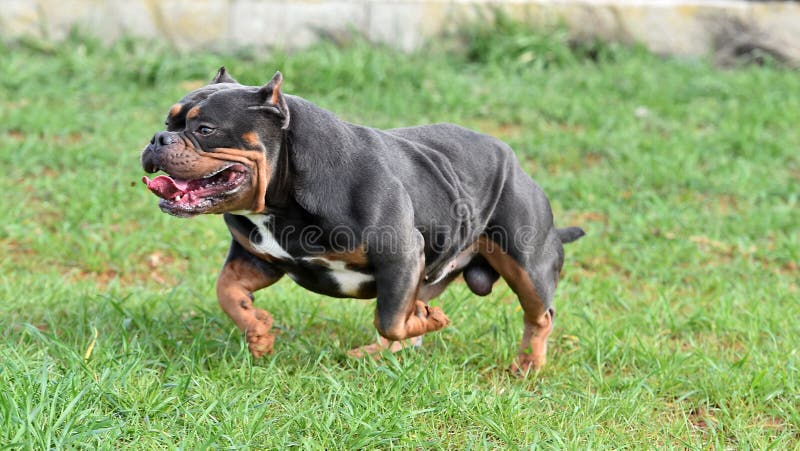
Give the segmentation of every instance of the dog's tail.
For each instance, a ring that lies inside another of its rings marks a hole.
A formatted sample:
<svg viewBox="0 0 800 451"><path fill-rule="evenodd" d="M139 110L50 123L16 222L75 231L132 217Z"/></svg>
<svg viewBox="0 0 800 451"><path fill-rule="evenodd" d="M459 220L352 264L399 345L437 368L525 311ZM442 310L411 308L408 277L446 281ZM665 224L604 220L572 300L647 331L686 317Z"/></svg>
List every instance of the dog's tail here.
<svg viewBox="0 0 800 451"><path fill-rule="evenodd" d="M562 243L569 243L574 241L580 238L585 235L584 230L579 227L567 227L565 228L560 228L556 229L559 238Z"/></svg>

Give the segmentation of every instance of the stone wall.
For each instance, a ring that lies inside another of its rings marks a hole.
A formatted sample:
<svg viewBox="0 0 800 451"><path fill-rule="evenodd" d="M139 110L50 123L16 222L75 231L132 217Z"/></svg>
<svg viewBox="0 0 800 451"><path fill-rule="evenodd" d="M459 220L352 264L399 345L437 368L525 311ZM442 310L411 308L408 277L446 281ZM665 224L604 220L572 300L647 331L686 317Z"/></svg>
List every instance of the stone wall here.
<svg viewBox="0 0 800 451"><path fill-rule="evenodd" d="M245 45L260 47L276 46L289 50L308 45L320 37L348 30L360 32L369 39L405 50L413 50L431 38L467 22L484 18L493 9L501 9L515 19L540 25L565 24L576 37L592 37L642 43L657 53L680 55L704 55L721 50L736 53L739 47L752 46L752 40L791 61L800 61L800 4L792 2L701 0L413 0L378 1L374 0L162 0L0 0L0 35L7 38L29 35L47 39L62 39L73 26L111 41L124 35L161 39L181 48L228 48Z"/></svg>

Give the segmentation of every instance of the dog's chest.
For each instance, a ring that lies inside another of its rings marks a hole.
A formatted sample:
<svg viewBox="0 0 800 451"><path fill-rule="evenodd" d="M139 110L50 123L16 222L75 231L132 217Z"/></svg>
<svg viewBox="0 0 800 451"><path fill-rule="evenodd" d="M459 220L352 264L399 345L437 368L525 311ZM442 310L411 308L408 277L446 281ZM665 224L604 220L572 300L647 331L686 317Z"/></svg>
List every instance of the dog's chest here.
<svg viewBox="0 0 800 451"><path fill-rule="evenodd" d="M273 264L286 272L288 276L300 285L312 291L331 296L365 298L374 297L375 287L374 278L366 263L366 257L352 252L331 252L318 242L320 231L317 227L292 225L277 228L273 215L250 214L248 215L232 215L225 220L236 241L251 253Z"/></svg>

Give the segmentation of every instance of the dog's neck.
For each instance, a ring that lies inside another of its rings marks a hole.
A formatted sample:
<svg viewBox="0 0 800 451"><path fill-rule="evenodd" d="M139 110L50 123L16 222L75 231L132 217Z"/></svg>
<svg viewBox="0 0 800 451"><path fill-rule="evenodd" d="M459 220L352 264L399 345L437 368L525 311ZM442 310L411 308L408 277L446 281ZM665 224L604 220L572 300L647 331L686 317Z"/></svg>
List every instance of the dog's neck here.
<svg viewBox="0 0 800 451"><path fill-rule="evenodd" d="M291 95L284 95L291 114L291 119L287 129L282 131L281 145L274 165L272 165L273 174L267 189L266 200L266 210L276 213L315 215L325 208L317 192L320 186L319 178L325 178L335 168L347 165L349 160L348 147L341 144L351 142L353 138L349 125L338 120L334 114L302 98ZM337 186L343 190L348 190L343 186ZM348 180L340 180L343 185Z"/></svg>
<svg viewBox="0 0 800 451"><path fill-rule="evenodd" d="M265 199L266 211L279 210L288 208L295 204L293 196L293 183L294 179L293 175L291 157L291 131L282 129L280 149L278 153L277 158L271 169L272 174L266 190Z"/></svg>

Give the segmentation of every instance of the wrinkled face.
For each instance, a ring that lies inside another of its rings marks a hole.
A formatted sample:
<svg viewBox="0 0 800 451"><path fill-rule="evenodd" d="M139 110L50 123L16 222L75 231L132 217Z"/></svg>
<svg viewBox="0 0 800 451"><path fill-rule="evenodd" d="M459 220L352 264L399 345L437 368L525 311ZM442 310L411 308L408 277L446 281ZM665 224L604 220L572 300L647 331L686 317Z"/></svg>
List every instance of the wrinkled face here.
<svg viewBox="0 0 800 451"><path fill-rule="evenodd" d="M159 207L164 211L175 216L188 217L200 214L237 211L260 212L265 209L265 197L271 171L269 162L275 160L281 144L281 119L280 110L264 103L262 89L227 83L217 83L195 90L170 108L166 122L167 130L155 134L142 153L141 160L144 169L149 173L163 171L166 175L160 175L151 180L147 177L142 178L149 190L160 198Z"/></svg>

